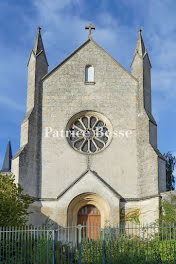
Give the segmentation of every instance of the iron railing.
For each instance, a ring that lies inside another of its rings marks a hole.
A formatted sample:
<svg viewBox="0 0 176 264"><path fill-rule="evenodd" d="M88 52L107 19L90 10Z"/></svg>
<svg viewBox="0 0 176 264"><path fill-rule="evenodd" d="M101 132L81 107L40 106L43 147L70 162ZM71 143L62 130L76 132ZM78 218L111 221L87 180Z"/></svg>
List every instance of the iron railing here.
<svg viewBox="0 0 176 264"><path fill-rule="evenodd" d="M114 227L110 227L102 228L98 226L76 225L68 227L59 227L55 229L44 227L25 226L21 227L0 227L0 263L11 263L26 264L30 263L35 264L41 263L54 264L71 264L76 263L80 264L99 263L103 264L108 263L167 263L171 264L176 262L175 237L175 225L136 226L122 225Z"/></svg>

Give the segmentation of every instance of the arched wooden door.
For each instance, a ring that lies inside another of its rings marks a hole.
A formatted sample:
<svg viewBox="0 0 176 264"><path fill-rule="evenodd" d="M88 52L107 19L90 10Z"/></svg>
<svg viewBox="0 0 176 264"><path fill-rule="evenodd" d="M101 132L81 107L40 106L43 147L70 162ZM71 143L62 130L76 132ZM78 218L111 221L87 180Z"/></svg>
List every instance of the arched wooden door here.
<svg viewBox="0 0 176 264"><path fill-rule="evenodd" d="M101 221L101 215L99 210L93 205L87 205L83 207L78 211L77 222L77 223L83 226L84 226L82 230L82 236L86 236L87 238L94 239L98 238L100 233Z"/></svg>

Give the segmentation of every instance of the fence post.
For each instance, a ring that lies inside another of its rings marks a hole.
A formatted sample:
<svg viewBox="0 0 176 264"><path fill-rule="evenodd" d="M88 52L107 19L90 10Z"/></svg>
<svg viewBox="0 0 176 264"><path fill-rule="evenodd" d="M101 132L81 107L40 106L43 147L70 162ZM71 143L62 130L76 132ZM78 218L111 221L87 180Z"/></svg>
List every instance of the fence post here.
<svg viewBox="0 0 176 264"><path fill-rule="evenodd" d="M103 257L103 264L105 264L105 231L106 230L102 229L102 236L103 242L102 249L103 253L102 251Z"/></svg>
<svg viewBox="0 0 176 264"><path fill-rule="evenodd" d="M55 264L56 263L55 258L55 241L56 243L55 234L55 230L52 230L52 254L53 252L52 257L52 264Z"/></svg>
<svg viewBox="0 0 176 264"><path fill-rule="evenodd" d="M81 234L82 226L80 225L77 226L78 230L78 239L79 253L79 262L77 263L81 264L81 254L82 256L81 252L82 254L81 249Z"/></svg>

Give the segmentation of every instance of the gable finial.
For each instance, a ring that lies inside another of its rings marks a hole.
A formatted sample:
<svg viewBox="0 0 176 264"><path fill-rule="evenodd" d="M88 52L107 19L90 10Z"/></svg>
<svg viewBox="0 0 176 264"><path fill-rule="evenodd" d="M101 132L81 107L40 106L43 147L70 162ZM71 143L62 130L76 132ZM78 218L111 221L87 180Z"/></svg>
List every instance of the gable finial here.
<svg viewBox="0 0 176 264"><path fill-rule="evenodd" d="M142 30L140 27L138 30L138 36L136 45L135 54L137 52L139 54L143 57L146 51L146 49L143 41L142 34L141 35Z"/></svg>
<svg viewBox="0 0 176 264"><path fill-rule="evenodd" d="M90 21L89 26L84 26L86 27L84 28L89 30L88 39L90 39L91 41L92 37L91 32L92 29L95 30L95 26L92 26L92 24Z"/></svg>
<svg viewBox="0 0 176 264"><path fill-rule="evenodd" d="M41 27L39 26L37 27L38 33L40 33Z"/></svg>
<svg viewBox="0 0 176 264"><path fill-rule="evenodd" d="M44 47L42 39L40 29L41 31L41 27L38 26L37 29L37 34L33 49L34 54L37 55L42 51L44 51Z"/></svg>

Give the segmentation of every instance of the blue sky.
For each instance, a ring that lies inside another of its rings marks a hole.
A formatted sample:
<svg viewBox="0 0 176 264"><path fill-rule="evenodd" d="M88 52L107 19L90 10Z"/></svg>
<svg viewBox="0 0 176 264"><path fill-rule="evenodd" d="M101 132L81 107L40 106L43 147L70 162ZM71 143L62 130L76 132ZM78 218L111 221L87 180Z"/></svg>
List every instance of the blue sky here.
<svg viewBox="0 0 176 264"><path fill-rule="evenodd" d="M143 28L142 35L152 63L152 93L153 113L158 124L158 147L162 153L170 151L176 154L176 80L176 21L175 17L176 9L176 2L173 0L139 0L51 0L0 0L0 7L0 98L0 167L1 167L8 139L10 136L12 143L12 150L14 155L19 147L20 137L20 124L25 113L26 103L27 79L27 63L29 55L35 40L38 24L42 29L42 34L50 70L62 60L71 52L87 39L88 32L83 29L90 21L97 27L93 34L94 40L119 62L123 66L130 71L130 66L137 38L137 28Z"/></svg>

